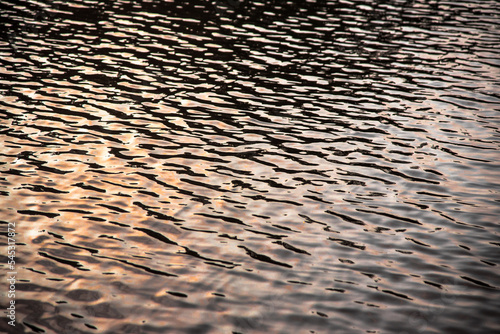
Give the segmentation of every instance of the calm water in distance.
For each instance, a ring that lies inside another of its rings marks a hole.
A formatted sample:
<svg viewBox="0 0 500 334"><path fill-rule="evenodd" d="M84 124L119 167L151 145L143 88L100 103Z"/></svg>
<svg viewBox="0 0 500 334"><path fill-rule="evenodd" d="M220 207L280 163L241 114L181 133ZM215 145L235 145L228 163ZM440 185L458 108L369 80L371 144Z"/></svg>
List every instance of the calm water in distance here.
<svg viewBox="0 0 500 334"><path fill-rule="evenodd" d="M218 0L206 1L49 1L7 1L0 4L0 277L2 318L0 332L69 334L88 333L208 333L500 333L500 53L500 4L496 1L365 0L257 1ZM16 326L8 325L8 227L15 224Z"/></svg>

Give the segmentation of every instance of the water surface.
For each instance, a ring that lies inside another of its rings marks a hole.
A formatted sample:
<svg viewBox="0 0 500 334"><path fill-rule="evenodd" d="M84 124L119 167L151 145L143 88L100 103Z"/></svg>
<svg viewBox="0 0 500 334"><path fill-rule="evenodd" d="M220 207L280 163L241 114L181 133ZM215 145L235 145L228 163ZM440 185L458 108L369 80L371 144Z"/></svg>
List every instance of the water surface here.
<svg viewBox="0 0 500 334"><path fill-rule="evenodd" d="M16 223L17 281L15 329L2 321L0 329L14 333L493 333L500 330L500 227L500 131L500 7L496 1L243 1L45 1L2 1L0 55L0 227L2 231L1 281L5 283L7 272L7 223ZM2 310L8 304L2 284Z"/></svg>

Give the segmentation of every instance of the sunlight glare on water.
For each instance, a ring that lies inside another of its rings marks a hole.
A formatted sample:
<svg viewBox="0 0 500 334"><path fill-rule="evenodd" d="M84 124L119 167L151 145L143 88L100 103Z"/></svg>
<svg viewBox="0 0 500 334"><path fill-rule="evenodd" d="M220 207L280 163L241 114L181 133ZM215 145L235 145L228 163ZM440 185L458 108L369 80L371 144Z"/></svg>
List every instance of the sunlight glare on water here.
<svg viewBox="0 0 500 334"><path fill-rule="evenodd" d="M500 58L498 54L500 7L496 1L359 0L265 1L136 1L37 1L3 1L0 8L0 154L1 306L6 316L10 300L15 300L15 327L2 320L0 332L14 333L500 333L499 217L500 213ZM9 228L15 224L16 299L7 296Z"/></svg>

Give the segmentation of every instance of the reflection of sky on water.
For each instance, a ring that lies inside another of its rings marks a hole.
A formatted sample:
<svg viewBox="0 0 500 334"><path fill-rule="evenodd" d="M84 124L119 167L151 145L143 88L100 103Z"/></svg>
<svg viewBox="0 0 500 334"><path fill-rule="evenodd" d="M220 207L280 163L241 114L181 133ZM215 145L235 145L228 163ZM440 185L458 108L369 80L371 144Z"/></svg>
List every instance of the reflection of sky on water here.
<svg viewBox="0 0 500 334"><path fill-rule="evenodd" d="M491 2L434 4L423 1L378 3L367 1L270 4L227 0L210 3L174 2L109 3L75 2L10 5L0 15L10 32L0 45L0 137L2 141L0 173L0 220L17 223L18 293L16 301L19 326L52 333L279 332L301 331L330 332L467 332L475 328L487 331L497 329L498 253L498 58L496 51L498 9Z"/></svg>

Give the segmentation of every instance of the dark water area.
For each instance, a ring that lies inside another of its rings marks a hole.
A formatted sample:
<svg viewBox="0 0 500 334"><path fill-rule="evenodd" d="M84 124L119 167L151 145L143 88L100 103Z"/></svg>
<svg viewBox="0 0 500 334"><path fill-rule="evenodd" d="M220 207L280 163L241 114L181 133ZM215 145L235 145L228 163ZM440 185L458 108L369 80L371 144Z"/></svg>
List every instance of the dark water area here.
<svg viewBox="0 0 500 334"><path fill-rule="evenodd" d="M500 333L500 5L498 1L387 0L248 1L226 0L204 1L10 1L0 4L0 277L2 318L0 332L21 333ZM15 297L8 296L10 275L15 272ZM15 323L7 318L10 302L15 300Z"/></svg>

